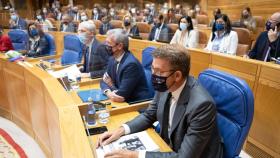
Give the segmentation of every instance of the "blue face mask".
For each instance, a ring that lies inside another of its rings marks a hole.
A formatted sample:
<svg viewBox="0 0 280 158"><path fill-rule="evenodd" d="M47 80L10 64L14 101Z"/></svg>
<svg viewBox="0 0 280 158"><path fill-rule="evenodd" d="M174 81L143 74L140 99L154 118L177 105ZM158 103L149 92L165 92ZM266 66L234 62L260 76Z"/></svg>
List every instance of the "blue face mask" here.
<svg viewBox="0 0 280 158"><path fill-rule="evenodd" d="M186 30L188 26L186 23L180 23L180 26L179 26L181 30L182 31Z"/></svg>
<svg viewBox="0 0 280 158"><path fill-rule="evenodd" d="M224 24L218 24L216 23L215 27L217 31L225 30L223 29L225 28Z"/></svg>
<svg viewBox="0 0 280 158"><path fill-rule="evenodd" d="M17 16L15 15L11 15L11 19L14 21L18 20L17 19Z"/></svg>
<svg viewBox="0 0 280 158"><path fill-rule="evenodd" d="M38 35L38 30L37 29L33 29L30 31L30 35L33 37L34 37Z"/></svg>
<svg viewBox="0 0 280 158"><path fill-rule="evenodd" d="M78 34L78 37L81 43L85 44L87 39L87 34L85 33L82 33Z"/></svg>
<svg viewBox="0 0 280 158"><path fill-rule="evenodd" d="M42 20L42 16L41 15L37 15L37 19L40 20Z"/></svg>

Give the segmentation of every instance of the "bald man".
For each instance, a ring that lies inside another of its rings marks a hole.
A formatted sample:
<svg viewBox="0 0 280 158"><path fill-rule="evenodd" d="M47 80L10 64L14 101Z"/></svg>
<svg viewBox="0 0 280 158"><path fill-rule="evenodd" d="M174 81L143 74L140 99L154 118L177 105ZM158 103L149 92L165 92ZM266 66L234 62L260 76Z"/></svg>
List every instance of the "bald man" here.
<svg viewBox="0 0 280 158"><path fill-rule="evenodd" d="M257 40L253 49L248 53L249 58L263 61L267 62L278 58L280 55L280 12L275 12L266 23L266 31L262 32L257 39Z"/></svg>

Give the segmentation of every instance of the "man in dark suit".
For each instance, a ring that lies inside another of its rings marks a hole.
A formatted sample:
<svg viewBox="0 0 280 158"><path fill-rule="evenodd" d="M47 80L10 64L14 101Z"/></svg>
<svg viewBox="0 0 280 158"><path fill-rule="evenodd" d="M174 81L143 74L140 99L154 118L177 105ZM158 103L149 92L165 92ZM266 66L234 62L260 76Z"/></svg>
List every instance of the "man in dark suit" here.
<svg viewBox="0 0 280 158"><path fill-rule="evenodd" d="M20 18L17 12L15 11L12 11L11 14L10 12L11 18L9 22L10 26L10 29L17 29L26 30L27 28L27 23L24 19Z"/></svg>
<svg viewBox="0 0 280 158"><path fill-rule="evenodd" d="M159 121L161 129L160 131L160 135L165 142L172 148L173 152L139 152L124 150L119 150L106 154L105 157L121 157L140 158L144 157L149 158L159 157L164 158L176 157L181 158L223 158L223 148L216 122L216 111L213 99L211 97L208 93L193 77L189 76L190 64L190 57L187 51L188 50L181 45L171 45L164 45L156 49L153 54L152 73L152 82L156 92L154 99L146 111L132 120L123 125L118 129L113 132L106 132L98 139L98 146L103 146L117 139L123 135L142 131L152 126L155 121Z"/></svg>
<svg viewBox="0 0 280 158"><path fill-rule="evenodd" d="M93 78L102 77L107 68L107 64L110 56L108 50L107 50L105 45L100 44L98 40L95 37L96 32L96 28L94 23L90 21L85 21L79 24L78 32L78 36L81 42L85 45L83 55L83 60L82 77L89 77Z"/></svg>
<svg viewBox="0 0 280 158"><path fill-rule="evenodd" d="M106 31L113 29L113 27L110 23L109 20L110 22L110 17L109 16L105 16L103 17L102 18L102 23L99 29L99 34L104 35L108 32Z"/></svg>
<svg viewBox="0 0 280 158"><path fill-rule="evenodd" d="M170 42L170 41L172 37L170 35L170 30L165 22L163 15L159 15L154 21L155 22L155 26L152 29L149 35L149 40L152 41L161 41Z"/></svg>
<svg viewBox="0 0 280 158"><path fill-rule="evenodd" d="M62 16L62 19L60 27L60 31L65 32L77 32L76 29L77 29L76 26L72 21L72 17L70 15L66 14Z"/></svg>
<svg viewBox="0 0 280 158"><path fill-rule="evenodd" d="M113 56L113 58L109 59L108 66L107 70L103 77L103 79L100 84L101 88L106 95L113 101L120 102L126 101L127 102L132 102L137 101L144 100L149 98L148 87L147 81L145 79L145 75L144 70L142 66L138 60L133 56L128 49L128 37L123 29L112 29L107 32L106 44L107 44L109 50Z"/></svg>
<svg viewBox="0 0 280 158"><path fill-rule="evenodd" d="M257 40L253 49L249 52L248 56L252 59L254 59L264 61L269 61L273 58L272 57L276 59L280 57L280 12L277 12L273 14L268 21L267 20L266 27L267 31L262 32L257 39Z"/></svg>

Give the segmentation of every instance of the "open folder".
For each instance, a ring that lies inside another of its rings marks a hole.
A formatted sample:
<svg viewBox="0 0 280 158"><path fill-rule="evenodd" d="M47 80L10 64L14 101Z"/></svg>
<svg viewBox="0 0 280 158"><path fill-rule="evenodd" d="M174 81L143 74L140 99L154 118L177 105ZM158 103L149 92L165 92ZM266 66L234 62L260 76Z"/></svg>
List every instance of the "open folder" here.
<svg viewBox="0 0 280 158"><path fill-rule="evenodd" d="M106 100L109 98L105 95L104 95L102 91L100 90L102 89L90 89L92 90L79 91L78 94L82 101L84 102L88 102L88 98L90 98L90 96L93 100L94 101L99 101Z"/></svg>

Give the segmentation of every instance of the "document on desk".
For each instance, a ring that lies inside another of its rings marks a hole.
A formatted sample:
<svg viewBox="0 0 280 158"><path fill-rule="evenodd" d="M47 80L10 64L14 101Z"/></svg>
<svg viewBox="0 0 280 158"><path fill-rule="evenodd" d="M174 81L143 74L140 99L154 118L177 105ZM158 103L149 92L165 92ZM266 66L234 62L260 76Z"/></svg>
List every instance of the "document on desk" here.
<svg viewBox="0 0 280 158"><path fill-rule="evenodd" d="M81 76L81 73L79 69L76 65L73 65L71 66L61 70L55 71L51 72L53 71L48 72L54 77L57 78L61 78L67 75L68 77L68 79L75 80L76 80L77 75L78 76Z"/></svg>
<svg viewBox="0 0 280 158"><path fill-rule="evenodd" d="M141 131L143 132L140 132L124 136L108 145L104 146L101 148L96 149L96 153L98 158L103 158L105 154L111 152L115 150L122 149L136 151L142 150L149 151L159 151L159 147L152 139L148 134L146 131Z"/></svg>

